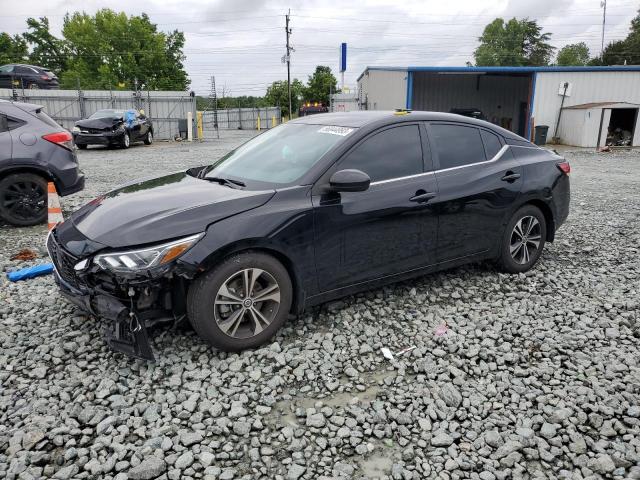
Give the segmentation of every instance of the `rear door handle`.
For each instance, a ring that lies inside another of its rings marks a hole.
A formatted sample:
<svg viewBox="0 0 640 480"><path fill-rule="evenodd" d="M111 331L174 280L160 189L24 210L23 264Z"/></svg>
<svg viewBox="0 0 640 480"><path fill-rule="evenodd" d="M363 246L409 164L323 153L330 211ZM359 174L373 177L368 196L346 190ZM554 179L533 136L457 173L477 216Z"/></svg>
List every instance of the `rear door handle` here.
<svg viewBox="0 0 640 480"><path fill-rule="evenodd" d="M436 196L436 193L431 192L427 192L423 190L417 190L416 195L410 198L410 201L418 203L425 203L432 199Z"/></svg>
<svg viewBox="0 0 640 480"><path fill-rule="evenodd" d="M505 181L511 183L515 181L521 177L521 175L517 173L511 172L513 171L508 171L500 180Z"/></svg>

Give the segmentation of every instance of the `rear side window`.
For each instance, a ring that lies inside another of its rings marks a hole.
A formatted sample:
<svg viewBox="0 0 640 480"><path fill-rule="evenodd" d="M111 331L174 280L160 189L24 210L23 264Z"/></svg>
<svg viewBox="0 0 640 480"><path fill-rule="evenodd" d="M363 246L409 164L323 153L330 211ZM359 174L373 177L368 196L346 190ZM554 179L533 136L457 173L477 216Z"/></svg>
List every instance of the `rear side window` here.
<svg viewBox="0 0 640 480"><path fill-rule="evenodd" d="M14 66L12 65L7 65L0 67L0 73L9 73L13 71L14 70Z"/></svg>
<svg viewBox="0 0 640 480"><path fill-rule="evenodd" d="M481 162L486 160L485 153L479 130L474 127L450 124L431 124L430 130L432 137L432 143L439 160L439 169L446 169Z"/></svg>
<svg viewBox="0 0 640 480"><path fill-rule="evenodd" d="M501 143L498 136L494 134L484 130L480 130L482 139L484 146L486 154L486 159L491 159L495 157L502 147Z"/></svg>
<svg viewBox="0 0 640 480"><path fill-rule="evenodd" d="M339 165L339 169L357 169L367 173L373 182L413 175L423 172L422 150L419 131L419 127L415 125L406 125L387 129L371 136L346 155Z"/></svg>

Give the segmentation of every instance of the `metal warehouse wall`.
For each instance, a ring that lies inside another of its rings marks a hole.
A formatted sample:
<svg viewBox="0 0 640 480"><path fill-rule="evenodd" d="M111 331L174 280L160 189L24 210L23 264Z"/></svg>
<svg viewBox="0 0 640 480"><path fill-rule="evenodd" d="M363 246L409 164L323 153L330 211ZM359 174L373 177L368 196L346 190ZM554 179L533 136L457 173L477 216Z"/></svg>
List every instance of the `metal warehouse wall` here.
<svg viewBox="0 0 640 480"><path fill-rule="evenodd" d="M508 117L512 118L512 130L518 132L520 102L527 102L529 91L529 76L507 76L456 74L442 74L426 72L413 72L413 91L411 108L418 110L449 112L451 108L479 108L491 122L495 118Z"/></svg>
<svg viewBox="0 0 640 480"><path fill-rule="evenodd" d="M66 90L17 90L17 101L37 104L43 106L47 114L67 129L71 129L76 121L89 116L98 110L107 108L128 109L144 109L147 116L151 118L154 124L154 136L158 139L171 139L178 134L178 120L187 118L187 111L195 111L195 99L186 92L174 91L164 91L142 92L124 91L88 91ZM13 100L13 89L0 89L0 99Z"/></svg>
<svg viewBox="0 0 640 480"><path fill-rule="evenodd" d="M640 72L595 72L538 72L536 76L533 114L535 125L546 125L550 126L549 139L553 133L557 119L562 97L559 93L560 83L568 82L572 84L571 95L566 97L564 106L569 106L595 102L617 102L640 103ZM597 129L589 134L597 136Z"/></svg>
<svg viewBox="0 0 640 480"><path fill-rule="evenodd" d="M406 107L407 85L407 71L370 70L366 71L358 81L359 98L361 103L361 109L374 110L390 110Z"/></svg>

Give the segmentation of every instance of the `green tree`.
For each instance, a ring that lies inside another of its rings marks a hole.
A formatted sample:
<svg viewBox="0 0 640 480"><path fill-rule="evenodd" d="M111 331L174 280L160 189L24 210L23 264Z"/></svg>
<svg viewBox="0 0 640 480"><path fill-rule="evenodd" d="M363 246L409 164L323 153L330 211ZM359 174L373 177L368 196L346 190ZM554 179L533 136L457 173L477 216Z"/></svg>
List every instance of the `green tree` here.
<svg viewBox="0 0 640 480"><path fill-rule="evenodd" d="M624 65L625 63L629 65L640 65L640 9L637 16L631 21L630 32L624 40L616 41L609 43L605 48L603 53L600 57L593 59L590 63L594 65Z"/></svg>
<svg viewBox="0 0 640 480"><path fill-rule="evenodd" d="M265 97L269 105L276 106L280 106L282 116L289 116L287 81L274 81L267 89ZM305 87L298 79L294 79L291 83L291 91L292 107L294 115L298 111L303 95Z"/></svg>
<svg viewBox="0 0 640 480"><path fill-rule="evenodd" d="M117 13L109 9L102 9L92 16L83 12L65 16L62 31L70 54L65 71L61 75L62 88L75 88L78 81L83 88L105 89L110 88L133 89L136 84L140 88L163 90L185 90L189 83L183 64L184 58L183 49L185 41L184 34L176 30L170 33L159 32L146 14L128 17L125 13Z"/></svg>
<svg viewBox="0 0 640 480"><path fill-rule="evenodd" d="M317 66L313 74L309 76L307 85L303 92L303 97L305 101L316 102L320 102L325 105L329 105L329 100L330 92L337 93L337 81L329 66Z"/></svg>
<svg viewBox="0 0 640 480"><path fill-rule="evenodd" d="M589 53L589 49L585 42L580 42L578 43L565 45L558 53L556 63L560 66L583 66L588 64L590 56Z"/></svg>
<svg viewBox="0 0 640 480"><path fill-rule="evenodd" d="M49 22L47 17L42 17L38 20L31 18L27 18L27 24L28 30L23 35L24 39L30 46L29 62L35 65L44 67L58 74L62 72L66 66L68 53L65 42L54 37L49 30Z"/></svg>
<svg viewBox="0 0 640 480"><path fill-rule="evenodd" d="M28 55L28 49L25 40L20 35L10 36L7 32L2 32L0 35L0 66L9 63L20 63L25 61Z"/></svg>
<svg viewBox="0 0 640 480"><path fill-rule="evenodd" d="M542 33L542 29L535 20L511 18L507 23L501 18L497 18L486 26L481 37L479 37L480 44L474 52L475 61L477 66L535 66L548 65L553 53L554 49L548 42L550 38L550 33Z"/></svg>

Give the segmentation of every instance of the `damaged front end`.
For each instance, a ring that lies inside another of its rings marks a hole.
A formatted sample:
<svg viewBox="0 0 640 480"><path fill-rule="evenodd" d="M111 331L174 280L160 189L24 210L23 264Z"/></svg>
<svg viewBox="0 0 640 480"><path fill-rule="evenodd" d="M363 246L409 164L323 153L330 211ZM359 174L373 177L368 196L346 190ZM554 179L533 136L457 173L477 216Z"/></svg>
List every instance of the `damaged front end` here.
<svg viewBox="0 0 640 480"><path fill-rule="evenodd" d="M61 242L56 229L52 230L47 239L47 248L55 267L55 277L63 295L86 313L106 321L105 340L112 349L134 357L153 361L154 357L149 340L149 329L159 324L180 322L186 315L186 297L187 283L196 273L187 266L174 261L177 255L165 262L157 255L153 259L149 248L136 251L105 253L101 249L97 255L85 255L100 246L94 244L89 246L90 240ZM146 258L134 257L135 252L145 252ZM81 250L84 255L78 255Z"/></svg>

